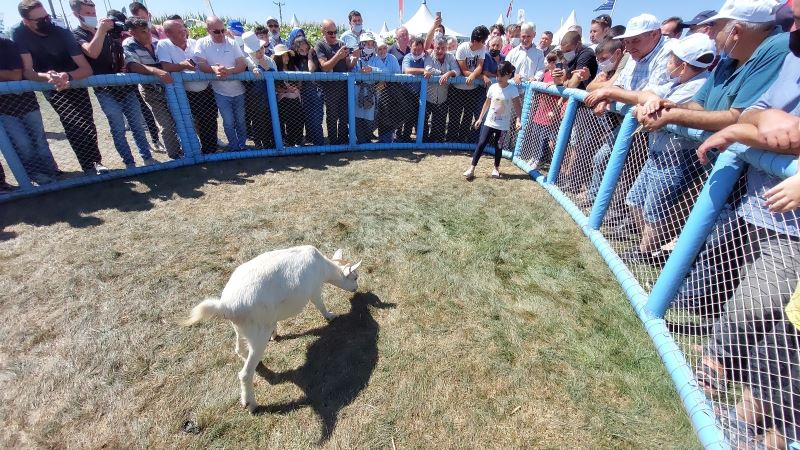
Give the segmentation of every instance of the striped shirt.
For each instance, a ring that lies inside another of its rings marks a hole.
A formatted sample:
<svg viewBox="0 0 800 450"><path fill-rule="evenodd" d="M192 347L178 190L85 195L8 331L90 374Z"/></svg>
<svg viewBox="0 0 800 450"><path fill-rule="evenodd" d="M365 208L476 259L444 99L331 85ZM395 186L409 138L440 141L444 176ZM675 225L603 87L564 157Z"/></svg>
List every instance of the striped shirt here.
<svg viewBox="0 0 800 450"><path fill-rule="evenodd" d="M659 42L649 54L637 61L631 58L622 70L617 80L614 85L626 90L637 91L642 90L650 86L656 87L670 84L669 74L666 67L671 53L670 39L662 36Z"/></svg>

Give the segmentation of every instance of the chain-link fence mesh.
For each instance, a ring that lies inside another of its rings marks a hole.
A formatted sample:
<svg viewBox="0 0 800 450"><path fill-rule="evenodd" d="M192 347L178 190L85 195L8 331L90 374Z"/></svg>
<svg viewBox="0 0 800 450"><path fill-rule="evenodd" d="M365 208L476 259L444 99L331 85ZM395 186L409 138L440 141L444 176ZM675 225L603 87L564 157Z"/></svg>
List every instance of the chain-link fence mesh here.
<svg viewBox="0 0 800 450"><path fill-rule="evenodd" d="M420 93L421 86L419 79L409 78L407 82L391 81L386 81L382 75L362 75L354 85L354 97L356 128L356 140L358 144L368 144L373 143L390 144L396 142L408 143L416 141Z"/></svg>
<svg viewBox="0 0 800 450"><path fill-rule="evenodd" d="M28 92L20 94L6 94L0 121L14 151L31 182L42 185L77 176L101 174L114 170L154 164L183 157L183 150L175 132L176 128L165 95L164 87L160 84L126 85L85 88L71 88L61 91ZM6 160L2 158L7 181L16 182Z"/></svg>
<svg viewBox="0 0 800 450"><path fill-rule="evenodd" d="M613 112L607 112L601 116L596 116L591 109L581 104L578 108L570 137L556 181L556 185L587 215L592 207L618 133L621 120L621 115Z"/></svg>
<svg viewBox="0 0 800 450"><path fill-rule="evenodd" d="M800 421L800 370L798 332L787 313L787 306L796 287L800 268L800 242L797 231L798 218L795 212L779 215L765 212L764 201L746 186L757 182L752 178L764 176L751 168L742 180L721 214L667 314L668 324L695 370L699 385L704 389L727 439L733 448L786 448L787 442L798 440Z"/></svg>
<svg viewBox="0 0 800 450"><path fill-rule="evenodd" d="M517 150L519 158L527 162L534 169L544 171L549 167L555 147L559 130L563 117L563 113L568 99L559 96L535 91L530 100L529 114L527 123L522 124L522 130L525 134L525 138ZM515 144L517 132L511 133L514 143L511 144L512 148Z"/></svg>

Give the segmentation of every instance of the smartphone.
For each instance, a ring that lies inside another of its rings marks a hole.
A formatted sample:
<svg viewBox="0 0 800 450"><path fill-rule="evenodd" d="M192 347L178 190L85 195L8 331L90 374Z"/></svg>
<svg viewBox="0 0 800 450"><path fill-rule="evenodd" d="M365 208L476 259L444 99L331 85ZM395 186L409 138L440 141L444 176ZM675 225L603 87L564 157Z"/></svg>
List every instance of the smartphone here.
<svg viewBox="0 0 800 450"><path fill-rule="evenodd" d="M558 69L562 69L563 71L564 67L563 63L559 62L558 61L555 65L555 67Z"/></svg>
<svg viewBox="0 0 800 450"><path fill-rule="evenodd" d="M441 11L436 11L436 17L441 18Z"/></svg>

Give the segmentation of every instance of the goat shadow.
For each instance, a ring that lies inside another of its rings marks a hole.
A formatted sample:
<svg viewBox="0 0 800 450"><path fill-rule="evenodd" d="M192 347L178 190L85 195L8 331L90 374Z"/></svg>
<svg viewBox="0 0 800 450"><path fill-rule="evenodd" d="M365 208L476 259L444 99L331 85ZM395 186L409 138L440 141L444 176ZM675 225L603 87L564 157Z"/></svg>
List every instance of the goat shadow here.
<svg viewBox="0 0 800 450"><path fill-rule="evenodd" d="M368 383L378 361L377 345L379 326L370 311L370 306L382 309L395 308L396 304L384 303L374 293L357 293L352 300L350 311L338 317L325 326L298 334L281 336L278 341L309 335L319 336L317 340L307 348L305 363L301 366L281 373L274 372L260 362L255 371L272 385L290 382L298 386L305 393L301 398L288 402L260 406L255 413L287 413L310 405L322 420L322 432L319 444L326 442L334 432L340 411L355 400Z"/></svg>

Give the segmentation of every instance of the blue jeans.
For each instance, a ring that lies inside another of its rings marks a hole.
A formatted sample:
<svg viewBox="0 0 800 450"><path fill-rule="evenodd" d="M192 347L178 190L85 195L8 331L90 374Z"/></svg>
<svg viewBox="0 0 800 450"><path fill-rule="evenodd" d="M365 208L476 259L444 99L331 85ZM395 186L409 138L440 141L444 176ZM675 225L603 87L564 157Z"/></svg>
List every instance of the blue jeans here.
<svg viewBox="0 0 800 450"><path fill-rule="evenodd" d="M216 103L223 121L223 127L229 146L229 150L240 150L245 148L247 136L245 110L245 94L233 97L224 96L215 92L214 95Z"/></svg>
<svg viewBox="0 0 800 450"><path fill-rule="evenodd" d="M311 141L314 145L319 146L325 144L324 136L322 126L324 115L323 105L324 105L322 94L318 85L314 82L309 81L302 84L301 94L305 116L306 136L307 141Z"/></svg>
<svg viewBox="0 0 800 450"><path fill-rule="evenodd" d="M141 106L135 91L130 91L126 93L116 93L106 90L95 90L95 95L100 106L107 118L116 149L126 166L135 164L130 147L125 135L125 119L127 119L141 158L145 160L152 158L146 133L144 120L141 110Z"/></svg>
<svg viewBox="0 0 800 450"><path fill-rule="evenodd" d="M58 168L50 150L46 137L40 110L36 109L20 117L5 115L0 115L0 121L9 137L28 175L39 174L50 176L56 175Z"/></svg>

